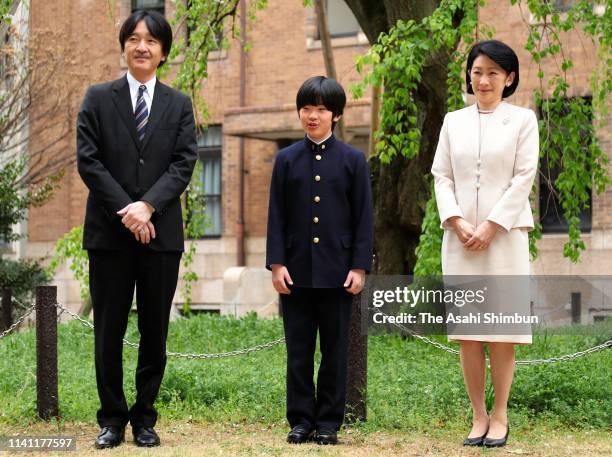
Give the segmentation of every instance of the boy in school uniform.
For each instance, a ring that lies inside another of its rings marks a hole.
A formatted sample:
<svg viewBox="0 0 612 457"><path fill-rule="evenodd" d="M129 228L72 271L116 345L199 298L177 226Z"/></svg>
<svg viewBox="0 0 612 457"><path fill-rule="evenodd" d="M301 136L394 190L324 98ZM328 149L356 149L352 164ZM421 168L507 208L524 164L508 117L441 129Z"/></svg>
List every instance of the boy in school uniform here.
<svg viewBox="0 0 612 457"><path fill-rule="evenodd" d="M296 103L301 125L306 134L304 139L278 152L272 173L268 217L266 267L272 271L273 285L280 294L287 349L287 419L292 428L287 437L289 443L302 443L313 439L319 444L336 444L338 431L344 419L346 388L348 336L352 298L362 290L366 273L371 267L373 247L372 201L369 170L364 153L334 138L333 130L342 115L346 102L345 92L335 80L317 75L305 81L297 93ZM317 330L320 337L321 362L318 373L316 392L313 379Z"/></svg>

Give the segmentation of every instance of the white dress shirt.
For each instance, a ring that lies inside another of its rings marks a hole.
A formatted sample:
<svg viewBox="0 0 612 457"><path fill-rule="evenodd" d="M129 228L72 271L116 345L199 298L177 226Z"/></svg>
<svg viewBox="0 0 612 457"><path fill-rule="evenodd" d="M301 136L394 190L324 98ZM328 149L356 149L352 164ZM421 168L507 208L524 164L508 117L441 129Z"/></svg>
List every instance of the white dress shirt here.
<svg viewBox="0 0 612 457"><path fill-rule="evenodd" d="M333 132L331 132L330 134L323 139L317 141L312 138L307 134L306 136L313 142L318 145L324 142L332 136Z"/></svg>
<svg viewBox="0 0 612 457"><path fill-rule="evenodd" d="M135 79L128 70L127 75L127 79L130 91L131 99L132 103L133 111L135 111L139 88L142 83ZM152 102L156 83L156 76L152 76L154 77L145 83L146 89L143 94L145 102L146 103L149 115L150 115Z"/></svg>

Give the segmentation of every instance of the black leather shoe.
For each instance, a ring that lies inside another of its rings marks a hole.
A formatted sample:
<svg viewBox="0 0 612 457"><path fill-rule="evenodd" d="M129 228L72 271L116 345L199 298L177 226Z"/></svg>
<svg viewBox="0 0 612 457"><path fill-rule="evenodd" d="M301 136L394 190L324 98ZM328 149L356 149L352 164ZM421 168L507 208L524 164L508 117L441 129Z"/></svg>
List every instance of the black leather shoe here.
<svg viewBox="0 0 612 457"><path fill-rule="evenodd" d="M334 445L338 443L337 433L333 430L321 429L316 432L314 436L314 440L317 444L322 445Z"/></svg>
<svg viewBox="0 0 612 457"><path fill-rule="evenodd" d="M301 424L294 426L287 436L287 442L293 444L299 444L304 443L310 441L312 437L314 432L314 428Z"/></svg>
<svg viewBox="0 0 612 457"><path fill-rule="evenodd" d="M134 441L138 447L155 447L160 445L160 438L152 427L133 427L133 433Z"/></svg>
<svg viewBox="0 0 612 457"><path fill-rule="evenodd" d="M494 447L502 447L506 445L507 440L509 433L509 426L508 424L506 433L504 437L495 439L491 438L485 437L483 441L483 446L491 448Z"/></svg>
<svg viewBox="0 0 612 457"><path fill-rule="evenodd" d="M107 426L101 428L100 433L95 442L95 449L103 449L112 448L120 445L124 441L125 433L125 428L117 426Z"/></svg>
<svg viewBox="0 0 612 457"><path fill-rule="evenodd" d="M487 433L488 433L488 429L483 436L471 438L468 437L466 438L465 439L463 443L464 446L482 446Z"/></svg>

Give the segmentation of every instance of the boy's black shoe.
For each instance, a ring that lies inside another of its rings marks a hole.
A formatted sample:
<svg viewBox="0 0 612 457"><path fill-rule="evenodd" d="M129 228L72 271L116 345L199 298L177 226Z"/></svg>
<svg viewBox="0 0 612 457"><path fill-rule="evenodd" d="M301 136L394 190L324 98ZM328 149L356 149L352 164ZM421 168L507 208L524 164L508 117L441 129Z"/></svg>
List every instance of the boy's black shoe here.
<svg viewBox="0 0 612 457"><path fill-rule="evenodd" d="M294 426L287 436L287 442L293 444L299 444L304 443L310 441L314 433L314 429L308 426L301 424Z"/></svg>
<svg viewBox="0 0 612 457"><path fill-rule="evenodd" d="M107 426L101 428L100 433L95 442L95 449L102 449L113 448L120 445L124 440L125 427L116 426Z"/></svg>
<svg viewBox="0 0 612 457"><path fill-rule="evenodd" d="M334 445L338 443L337 433L335 431L327 429L321 429L316 432L314 436L314 440L317 444L322 445Z"/></svg>
<svg viewBox="0 0 612 457"><path fill-rule="evenodd" d="M138 447L155 447L160 445L160 439L153 427L133 427L133 433L134 441Z"/></svg>

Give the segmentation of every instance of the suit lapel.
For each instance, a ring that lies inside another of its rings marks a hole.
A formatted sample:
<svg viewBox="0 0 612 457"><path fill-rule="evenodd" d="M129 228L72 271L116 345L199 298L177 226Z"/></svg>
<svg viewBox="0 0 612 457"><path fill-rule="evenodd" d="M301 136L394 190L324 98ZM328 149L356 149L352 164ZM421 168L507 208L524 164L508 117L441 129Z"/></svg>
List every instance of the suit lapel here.
<svg viewBox="0 0 612 457"><path fill-rule="evenodd" d="M168 105L169 92L168 87L157 80L156 83L150 112L145 135L142 145L142 149L145 149L156 127L163 115Z"/></svg>
<svg viewBox="0 0 612 457"><path fill-rule="evenodd" d="M138 150L142 148L137 136L134 113L132 105L130 91L126 76L116 81L113 86L113 96L112 94L113 101L121 118L129 132Z"/></svg>

